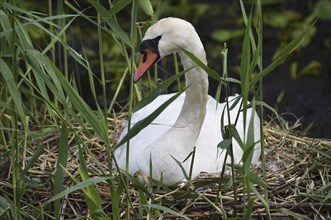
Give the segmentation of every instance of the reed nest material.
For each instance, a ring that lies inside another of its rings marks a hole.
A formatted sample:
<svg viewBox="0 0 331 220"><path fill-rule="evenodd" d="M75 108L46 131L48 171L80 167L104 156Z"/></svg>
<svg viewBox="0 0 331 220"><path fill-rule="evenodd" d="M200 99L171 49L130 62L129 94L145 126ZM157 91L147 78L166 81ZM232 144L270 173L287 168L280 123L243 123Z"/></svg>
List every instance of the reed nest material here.
<svg viewBox="0 0 331 220"><path fill-rule="evenodd" d="M308 138L289 130L282 129L274 124L264 125L265 147L266 181L268 185L268 198L267 202L272 219L331 219L331 141ZM240 175L236 175L237 203L234 202L234 196L233 187L227 185L229 174L221 180L217 176L210 174L202 174L203 178L195 179L191 185L185 184L167 189L148 188L153 198L154 203L163 205L179 212L193 219L215 219L232 217L235 211L238 218L243 217L245 198L244 190ZM25 191L23 197L21 210L27 214L38 212L41 208L45 210L52 210L52 205L45 206L45 202L53 196L53 183L58 154L59 132L52 132L40 140L30 144L27 151L28 155L20 163L24 167L27 161L35 152L38 145L43 144L45 148L38 161L28 172L25 179ZM90 177L97 176L108 176L108 169L107 146L97 137L81 131L80 137L96 158L87 153L84 154L88 167ZM62 204L62 215L65 220L76 217L89 218L89 214L83 192L79 190L64 196ZM0 191L5 197L12 198L11 162L1 155ZM69 157L67 165L67 172L79 179L78 169L80 164L77 152L79 148L74 137L70 137ZM111 216L111 203L107 183L99 183L96 187L103 201L103 207L105 212ZM254 201L252 217L256 219L267 218L267 211L262 201L256 194L252 194ZM110 126L109 133L111 140L115 143L119 135L121 120L109 119ZM132 184L128 190L134 206L139 206L139 192ZM156 211L158 215L164 219L178 219L174 215L160 211ZM67 188L76 184L68 174L62 187ZM262 177L261 166L253 171ZM265 195L262 187L256 186L259 193ZM125 202L126 195L122 193L121 200ZM219 194L219 182L221 182L221 190ZM113 170L115 177L119 177L117 173ZM122 215L125 219L125 208ZM149 219L148 213L144 218ZM218 196L222 200L216 200Z"/></svg>

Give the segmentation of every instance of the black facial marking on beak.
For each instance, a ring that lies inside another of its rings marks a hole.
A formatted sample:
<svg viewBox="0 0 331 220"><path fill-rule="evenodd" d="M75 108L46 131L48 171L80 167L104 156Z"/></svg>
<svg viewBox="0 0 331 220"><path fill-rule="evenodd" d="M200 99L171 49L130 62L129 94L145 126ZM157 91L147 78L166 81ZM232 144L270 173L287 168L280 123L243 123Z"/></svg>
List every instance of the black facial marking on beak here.
<svg viewBox="0 0 331 220"><path fill-rule="evenodd" d="M146 49L148 49L154 53L159 55L159 51L158 46L160 40L162 36L161 35L155 38L142 41L140 45L140 53L143 54L144 54L144 58L143 62L145 59L146 53Z"/></svg>
<svg viewBox="0 0 331 220"><path fill-rule="evenodd" d="M147 58L147 52L145 50L143 54L143 58L142 62L145 63Z"/></svg>

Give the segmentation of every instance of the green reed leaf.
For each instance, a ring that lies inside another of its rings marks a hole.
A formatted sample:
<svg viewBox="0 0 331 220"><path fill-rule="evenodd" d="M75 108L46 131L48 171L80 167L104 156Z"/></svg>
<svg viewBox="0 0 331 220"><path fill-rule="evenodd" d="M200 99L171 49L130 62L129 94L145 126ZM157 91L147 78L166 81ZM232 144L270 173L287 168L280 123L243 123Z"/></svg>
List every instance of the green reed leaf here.
<svg viewBox="0 0 331 220"><path fill-rule="evenodd" d="M144 0L142 1L138 1L140 6L143 10L148 16L152 16L154 15L154 11L152 6L150 0Z"/></svg>
<svg viewBox="0 0 331 220"><path fill-rule="evenodd" d="M11 97L16 108L15 108L21 120L21 122L24 126L25 129L28 130L28 126L26 120L26 116L24 112L22 107L23 105L21 98L21 96L14 79L13 74L11 70L4 60L1 57L0 59L0 72L4 79Z"/></svg>
<svg viewBox="0 0 331 220"><path fill-rule="evenodd" d="M219 76L218 73L210 68L194 55L194 54L187 50L183 48L180 49L193 61L201 68L211 77L219 82L227 81L230 82L237 83L235 84L239 84L242 83L238 80L230 77L224 78Z"/></svg>
<svg viewBox="0 0 331 220"><path fill-rule="evenodd" d="M100 14L102 18L110 27L114 32L114 34L118 36L123 42L129 46L131 46L131 43L129 38L122 28L119 25L112 17L110 13L100 4L93 0L87 0Z"/></svg>
<svg viewBox="0 0 331 220"><path fill-rule="evenodd" d="M95 187L94 184L90 184L82 188L87 205L91 213L92 219L103 219L105 220L110 219L105 213L103 210L102 205L101 199L98 192ZM84 181L89 179L87 168L85 163L82 163L79 169L78 170L83 180ZM105 180L111 179L111 177L106 177L107 179Z"/></svg>
<svg viewBox="0 0 331 220"><path fill-rule="evenodd" d="M54 179L54 195L55 195L59 194L62 190L63 180L64 182L64 176L65 172L64 172L63 168L66 168L67 164L68 154L68 131L66 123L63 123L61 129L60 133L59 150L56 166L56 169ZM56 218L56 219L60 219L60 211L61 203L60 199L54 201L54 210Z"/></svg>
<svg viewBox="0 0 331 220"><path fill-rule="evenodd" d="M46 203L47 204L59 199L69 194L70 193L74 192L78 190L82 190L82 189L91 185L94 185L99 183L105 181L109 180L111 177L97 177L93 178L89 178L82 181L75 185L64 190L58 194L49 199Z"/></svg>
<svg viewBox="0 0 331 220"><path fill-rule="evenodd" d="M174 215L187 220L190 220L190 218L189 218L183 214L182 214L171 209L167 207L157 204L153 204L149 205L143 205L141 206L149 209L151 208L166 212L167 213Z"/></svg>
<svg viewBox="0 0 331 220"><path fill-rule="evenodd" d="M313 24L306 29L299 35L295 38L286 46L278 52L276 58L265 68L260 72L251 80L250 84L250 88L254 87L255 84L262 78L266 76L272 72L275 68L281 64L284 59L298 47L302 43L304 38L307 34L313 28Z"/></svg>
<svg viewBox="0 0 331 220"><path fill-rule="evenodd" d="M78 111L83 118L90 124L95 132L99 135L101 139L107 143L109 138L108 136L107 129L103 126L107 126L103 123L100 123L100 118L97 117L95 113L86 103L80 96L73 86L69 83L65 77L51 61L49 59L49 62L53 68L54 71L58 79L61 83L63 89L66 93L72 104Z"/></svg>
<svg viewBox="0 0 331 220"><path fill-rule="evenodd" d="M115 15L122 10L133 1L131 0L123 0L116 2L110 9L110 11L109 11L112 16Z"/></svg>
<svg viewBox="0 0 331 220"><path fill-rule="evenodd" d="M149 96L144 97L140 102L135 105L132 111L135 112L139 110L147 105L157 98L160 95L174 82L183 75L187 72L193 68L189 68L189 69L183 71L169 78L159 85L153 90L147 95Z"/></svg>

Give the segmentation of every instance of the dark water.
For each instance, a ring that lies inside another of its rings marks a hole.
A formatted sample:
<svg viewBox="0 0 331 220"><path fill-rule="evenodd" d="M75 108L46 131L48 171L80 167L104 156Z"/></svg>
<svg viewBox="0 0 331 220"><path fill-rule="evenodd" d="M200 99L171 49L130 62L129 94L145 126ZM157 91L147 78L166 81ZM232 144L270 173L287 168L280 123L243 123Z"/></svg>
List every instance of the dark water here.
<svg viewBox="0 0 331 220"><path fill-rule="evenodd" d="M263 79L264 101L273 107L288 121L293 124L299 118L302 125L296 129L303 132L309 126L307 136L325 138L331 138L331 34L331 20L323 20L319 19L315 24L316 32L308 45L295 51L292 55L287 58L285 63L280 66ZM196 25L196 29L202 37L202 40L205 45L210 66L215 69L221 72L221 61L220 56L215 58L209 55L220 51L220 43L215 41L210 37L212 32L219 29L238 29L238 27L244 28L243 24L235 25L236 18L241 15L238 4L224 4L224 2L213 6L213 8L219 7L223 8L221 15L217 13L206 13ZM298 24L290 24L286 27L282 28L277 28L264 25L263 63L265 68L270 63L274 53L284 40L284 35L289 35L294 31L290 28ZM308 1L292 1L287 3L263 6L263 11L264 15L275 10L283 10L292 11L299 14L303 20L311 14L312 9ZM229 70L233 77L239 77L235 72L235 66L240 66L241 43L243 38L239 38L227 42L229 49L228 60ZM313 60L317 61L321 66L317 70L317 75L299 75L299 72ZM291 66L297 65L297 76L295 80L291 76ZM215 84L211 83L210 93L214 94ZM230 22L232 18L235 22ZM234 88L237 92L241 92Z"/></svg>
<svg viewBox="0 0 331 220"><path fill-rule="evenodd" d="M311 127L308 131L307 136L322 138L331 138L331 59L330 55L331 43L331 20L320 20L315 23L316 32L308 45L295 51L286 61L263 80L264 101L276 109L278 113L292 124L299 118L302 125L297 131L304 131L307 127ZM191 4L185 5L176 1L168 1L164 7L162 17L173 16L183 18L193 23L202 39L206 49L209 66L220 73L222 72L220 52L224 44L211 37L215 30L241 30L245 27L241 19L240 7L237 1L207 1L207 4L202 1L195 1ZM276 27L269 24L264 24L263 64L265 68L271 61L272 57L278 48L288 41L296 26L313 12L313 1L304 1L294 0L292 1L280 1L276 4L267 4L263 6L264 17L271 17L271 23L273 18L272 13L288 12L283 16L298 16L292 23L290 21L285 27ZM81 51L82 47L94 50L96 57L92 66L94 72L98 76L100 71L97 56L98 44L95 37L97 33L95 28L81 18L75 22L79 31L68 33L72 45L77 51ZM226 40L229 49L228 60L228 69L232 77L240 78L236 70L240 64L242 37L237 38ZM85 100L92 106L94 102L90 93L87 73L73 62L71 66L78 80L78 85ZM114 93L110 83L119 82L114 79L114 71L111 66L111 62L116 62L116 58L110 55L115 51L111 51L104 57L108 70L108 101L110 102ZM118 14L118 19L125 30L129 33L130 15L130 7ZM316 75L299 75L300 71L314 60L320 64ZM123 107L127 101L128 89L123 89L118 100ZM215 94L218 83L210 81L210 94ZM294 80L290 73L295 64L297 68L297 76ZM124 69L124 65L115 71L119 76ZM231 85L232 92L240 93L239 89ZM138 14L138 20L146 20L147 18ZM170 62L169 72L174 71ZM97 92L101 95L101 88L97 87ZM93 11L86 11L93 16ZM266 119L270 120L271 114ZM204 11L202 7L208 7ZM247 12L250 7L246 7Z"/></svg>

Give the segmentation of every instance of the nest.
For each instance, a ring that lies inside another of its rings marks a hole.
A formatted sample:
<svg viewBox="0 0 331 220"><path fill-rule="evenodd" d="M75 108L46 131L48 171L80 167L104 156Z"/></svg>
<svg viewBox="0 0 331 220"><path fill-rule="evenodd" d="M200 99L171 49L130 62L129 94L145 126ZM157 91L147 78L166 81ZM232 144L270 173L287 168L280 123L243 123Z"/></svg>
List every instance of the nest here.
<svg viewBox="0 0 331 220"><path fill-rule="evenodd" d="M282 129L274 124L269 124L264 127L265 143L265 173L263 178L261 166L252 171L267 182L268 187L255 186L259 195L263 197L267 195L267 209L262 199L256 193L252 193L252 217L256 219L271 217L275 219L330 219L331 213L331 142L327 140L314 139L305 137L290 130ZM235 216L239 218L243 217L247 202L243 182L240 175L236 175L235 187L236 193L234 193L234 187L227 184L231 178L230 174L226 175L221 179L210 174L203 174L204 178L198 178L190 183L171 188L158 188L147 186L150 194L149 202L167 207L193 219L212 219L227 218ZM26 174L24 191L21 202L21 212L29 216L41 209L47 210L52 217L52 207L50 203L48 207L44 204L53 196L53 183L58 155L59 133L53 132L42 138L39 143L31 144L27 151L28 155L23 158L30 158L35 152L38 145L42 143L45 147L37 162ZM90 177L97 176L109 176L107 146L98 137L82 132L79 137L84 141L95 158L88 153L84 153ZM82 189L68 194L62 198L61 211L63 219L67 219L79 217L84 218L90 218ZM71 137L66 172L71 174L65 177L63 188L67 188L76 184L70 175L79 177L78 170L80 163L77 154L80 146ZM9 199L13 197L11 161L3 159L0 162L1 167L0 182L0 192ZM96 188L102 200L104 212L110 216L112 213L109 186L103 182L97 184ZM131 184L128 190L129 194L122 193L120 200L126 204L126 197L130 196L134 207L139 205L141 191ZM149 212L143 212L143 219L178 219L176 215L165 211L157 210L152 217ZM117 140L121 122L120 120L109 119L110 127L109 135L115 144ZM128 209L123 209L121 215L124 220ZM119 179L118 173L113 170L113 175ZM19 164L27 164L22 159ZM96 164L96 159L100 162Z"/></svg>

